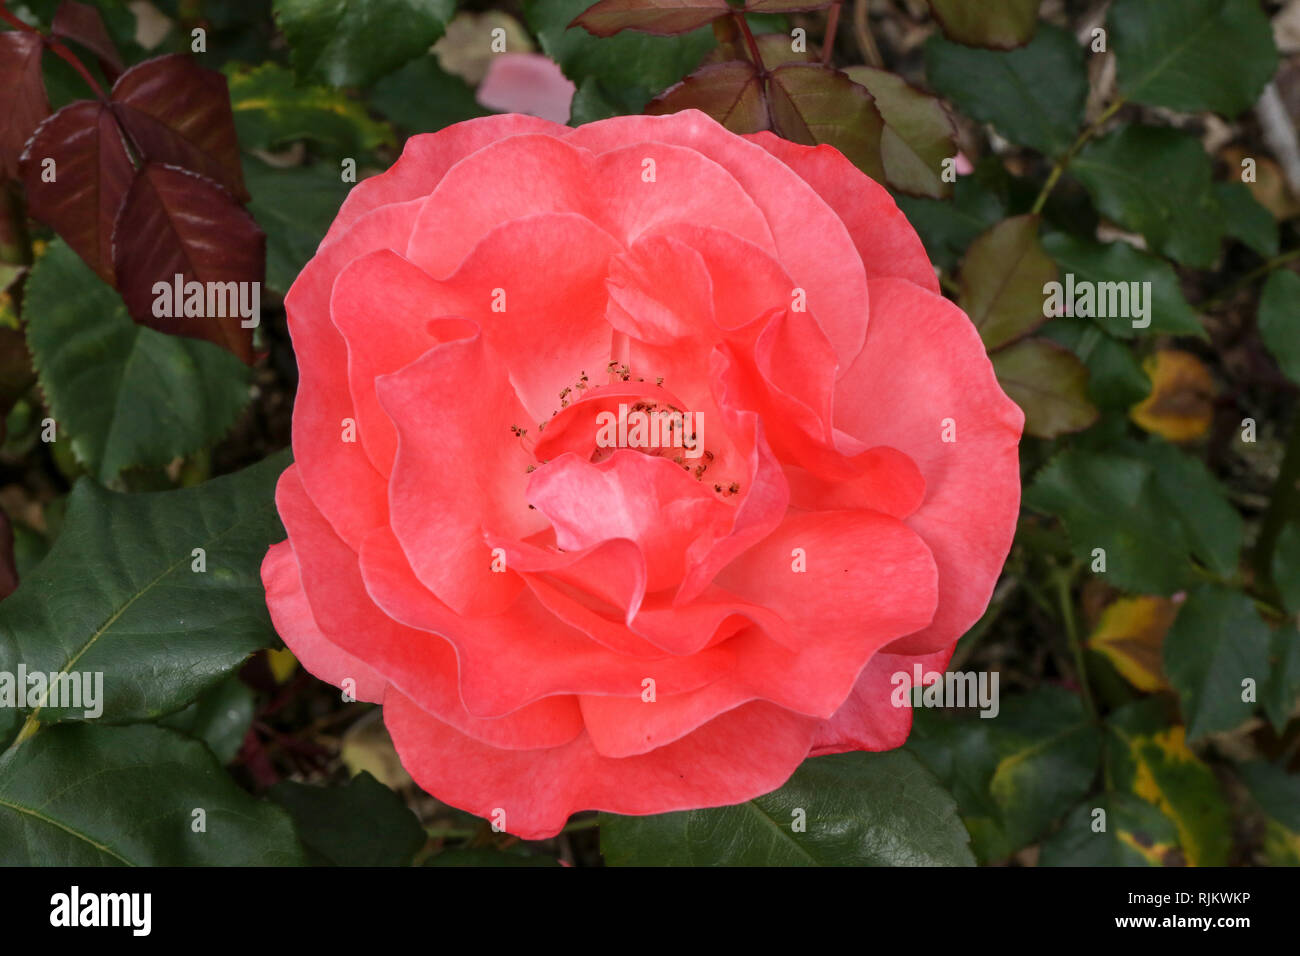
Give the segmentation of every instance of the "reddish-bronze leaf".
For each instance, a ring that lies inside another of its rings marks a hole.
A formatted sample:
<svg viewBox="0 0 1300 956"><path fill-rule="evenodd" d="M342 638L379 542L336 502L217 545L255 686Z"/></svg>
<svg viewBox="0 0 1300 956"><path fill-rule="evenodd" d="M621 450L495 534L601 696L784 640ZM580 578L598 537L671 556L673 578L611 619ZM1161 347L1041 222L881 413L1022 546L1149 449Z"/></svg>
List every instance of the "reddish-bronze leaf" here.
<svg viewBox="0 0 1300 956"><path fill-rule="evenodd" d="M1087 397L1088 369L1074 353L1054 342L1041 338L1024 339L996 352L991 356L996 376L1008 396L1026 412L1025 430L1036 437L1051 438L1067 433L1084 430L1096 422L1100 412Z"/></svg>
<svg viewBox="0 0 1300 956"><path fill-rule="evenodd" d="M1040 221L1037 215L1023 215L1001 221L982 234L969 246L962 266L959 304L979 331L987 349L994 350L1028 335L1047 321L1043 287L1059 278L1056 262L1044 251L1038 237Z"/></svg>
<svg viewBox="0 0 1300 956"><path fill-rule="evenodd" d="M569 26L581 26L595 36L608 37L626 29L663 36L685 33L730 14L731 8L725 0L600 0L577 17Z"/></svg>
<svg viewBox="0 0 1300 956"><path fill-rule="evenodd" d="M645 112L652 114L668 114L687 109L697 109L707 114L734 133L745 134L771 128L762 82L753 64L746 61L733 60L725 63L709 65L698 70L651 101Z"/></svg>
<svg viewBox="0 0 1300 956"><path fill-rule="evenodd" d="M241 315L177 316L175 307L171 316L155 316L155 283L173 284L178 273L183 283L257 283L256 294L260 294L265 268L265 236L251 217L222 186L187 169L150 162L137 172L117 220L113 245L118 288L134 320L164 333L205 339L223 346L248 363L252 356L252 330L241 326ZM182 305L172 298L171 306Z"/></svg>
<svg viewBox="0 0 1300 956"><path fill-rule="evenodd" d="M943 161L957 154L956 129L940 101L912 86L895 74L865 66L844 69L845 74L870 92L885 122L881 143L882 160L889 185L911 195L945 198L951 191L951 186L943 179Z"/></svg>
<svg viewBox="0 0 1300 956"><path fill-rule="evenodd" d="M817 54L812 50L795 51L793 38L787 33L758 34L754 38L759 56L765 68L770 70L785 63L798 62L814 62L818 60ZM701 65L715 64L737 59L752 61L752 54L745 40L738 34L733 38L719 42L718 46L706 56Z"/></svg>
<svg viewBox="0 0 1300 956"><path fill-rule="evenodd" d="M51 227L108 283L113 283L112 239L114 222L135 171L123 142L117 123L108 104L84 99L68 105L39 126L22 157L22 172L31 216Z"/></svg>
<svg viewBox="0 0 1300 956"><path fill-rule="evenodd" d="M768 94L773 130L784 138L806 145L828 144L838 149L865 173L880 182L885 180L881 151L883 120L868 91L837 70L813 64L792 63L781 66L772 71L768 84Z"/></svg>
<svg viewBox="0 0 1300 956"><path fill-rule="evenodd" d="M777 13L802 12L826 8L830 6L834 0L746 0L745 11L749 13Z"/></svg>
<svg viewBox="0 0 1300 956"><path fill-rule="evenodd" d="M58 8L51 25L51 33L57 37L74 41L96 55L102 70L111 82L124 70L122 60L97 9L74 0L65 0Z"/></svg>
<svg viewBox="0 0 1300 956"><path fill-rule="evenodd" d="M147 60L127 70L114 85L111 96L115 113L146 160L191 169L225 186L243 202L250 198L244 187L237 136L225 77L221 73L198 66L186 55L174 54Z"/></svg>
<svg viewBox="0 0 1300 956"><path fill-rule="evenodd" d="M42 40L38 34L15 31L0 32L0 179L17 178L19 159L25 143L42 120L50 115L50 106L43 83L41 69Z"/></svg>

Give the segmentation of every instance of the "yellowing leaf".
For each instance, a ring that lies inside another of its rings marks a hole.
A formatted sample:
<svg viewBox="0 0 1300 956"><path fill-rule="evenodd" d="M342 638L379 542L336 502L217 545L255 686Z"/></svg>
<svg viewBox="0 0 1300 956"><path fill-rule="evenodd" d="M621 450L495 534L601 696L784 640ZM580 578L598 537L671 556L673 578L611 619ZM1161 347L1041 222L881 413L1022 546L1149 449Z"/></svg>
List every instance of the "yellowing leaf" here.
<svg viewBox="0 0 1300 956"><path fill-rule="evenodd" d="M1161 350L1144 361L1144 369L1152 382L1152 390L1149 396L1130 410L1130 417L1140 428L1174 442L1186 442L1202 436L1208 431L1212 420L1215 388L1209 369L1192 353L1175 350Z"/></svg>
<svg viewBox="0 0 1300 956"><path fill-rule="evenodd" d="M286 648L282 649L270 649L267 653L267 659L269 668L273 677L278 684L285 684L294 673L297 667L298 663L292 652Z"/></svg>
<svg viewBox="0 0 1300 956"><path fill-rule="evenodd" d="M1087 643L1090 648L1105 656L1126 680L1140 691L1150 692L1168 689L1161 662L1163 639L1178 613L1182 601L1154 596L1140 596L1117 600L1106 608Z"/></svg>
<svg viewBox="0 0 1300 956"><path fill-rule="evenodd" d="M1153 698L1117 712L1107 724L1113 739L1107 750L1110 777L1116 787L1130 792L1159 809L1175 826L1188 866L1221 866L1226 864L1231 838L1231 816L1213 773L1188 747L1183 726L1153 727L1151 720L1159 711L1158 701Z"/></svg>
<svg viewBox="0 0 1300 956"><path fill-rule="evenodd" d="M411 784L411 778L403 766L382 720L382 713L378 708L363 716L348 728L343 737L340 753L340 759L354 777L365 770L390 789L399 790Z"/></svg>
<svg viewBox="0 0 1300 956"><path fill-rule="evenodd" d="M1185 861L1180 848L1175 843L1145 842L1144 835L1119 828L1116 834L1118 840L1140 855L1152 866L1169 866L1184 865Z"/></svg>

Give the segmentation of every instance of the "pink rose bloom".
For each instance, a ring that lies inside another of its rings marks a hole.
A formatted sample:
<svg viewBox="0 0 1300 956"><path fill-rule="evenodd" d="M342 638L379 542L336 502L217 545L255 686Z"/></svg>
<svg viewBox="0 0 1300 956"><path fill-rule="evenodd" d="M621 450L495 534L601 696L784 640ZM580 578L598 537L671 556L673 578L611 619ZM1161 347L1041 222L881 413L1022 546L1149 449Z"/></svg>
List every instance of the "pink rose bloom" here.
<svg viewBox="0 0 1300 956"><path fill-rule="evenodd" d="M281 478L276 499L289 539L272 547L262 566L272 617L284 640L312 673L382 707L405 768L432 795L531 839L554 835L578 809L644 814L738 803L780 787L807 756L898 747L910 731L911 709L891 706L891 674L944 668L957 638L983 613L1011 543L1019 504L1018 444L1024 415L1001 391L975 327L940 291L919 239L886 192L831 147L805 148L764 133L737 137L698 111L618 118L571 129L524 115L491 116L411 139L391 170L357 185L285 302L301 375L293 422L294 463Z"/></svg>

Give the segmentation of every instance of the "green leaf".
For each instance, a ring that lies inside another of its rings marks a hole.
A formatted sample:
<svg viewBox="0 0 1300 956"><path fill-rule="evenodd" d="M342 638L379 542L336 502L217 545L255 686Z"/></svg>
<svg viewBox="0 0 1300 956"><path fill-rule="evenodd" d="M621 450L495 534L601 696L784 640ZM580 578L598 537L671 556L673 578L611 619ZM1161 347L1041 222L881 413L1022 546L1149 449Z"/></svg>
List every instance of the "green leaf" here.
<svg viewBox="0 0 1300 956"><path fill-rule="evenodd" d="M990 124L1013 143L1034 148L1054 158L1070 148L1083 124L1088 85L1083 49L1068 31L1044 24L1029 45L1007 52L976 49L951 42L936 34L925 45L926 76L931 87L971 119Z"/></svg>
<svg viewBox="0 0 1300 956"><path fill-rule="evenodd" d="M254 696L252 690L239 679L237 674L232 674L205 692L195 701L183 709L160 720L160 725L172 728L206 743L223 766L235 759L251 724L254 713Z"/></svg>
<svg viewBox="0 0 1300 956"><path fill-rule="evenodd" d="M1038 860L1038 866L1106 867L1119 866L1179 866L1183 864L1183 855L1178 844L1178 835L1174 824L1154 807L1134 796L1123 793L1104 793L1083 802L1070 813L1060 830L1043 842ZM1097 810L1104 811L1104 817L1098 815Z"/></svg>
<svg viewBox="0 0 1300 956"><path fill-rule="evenodd" d="M101 481L109 481L126 467L160 467L212 444L230 428L249 399L249 369L228 351L208 342L160 333L131 322L121 298L61 241L54 241L33 269L27 285L24 313L28 329L28 342L46 399L62 431L66 429L75 456Z"/></svg>
<svg viewBox="0 0 1300 956"><path fill-rule="evenodd" d="M275 150L296 141L309 139L328 149L333 155L353 157L393 141L392 132L383 124L371 119L360 102L330 87L297 84L291 70L269 62L255 67L229 63L223 68L228 80L232 108L241 146L246 149Z"/></svg>
<svg viewBox="0 0 1300 956"><path fill-rule="evenodd" d="M1059 232L1043 236L1042 247L1059 265L1062 275L1073 274L1076 289L1082 281L1104 289L1102 283L1150 283L1149 294L1144 293L1149 311L1149 326L1135 329L1132 317L1090 317L1108 333L1120 338L1159 334L1207 336L1200 322L1183 295L1177 274L1169 264L1124 242L1101 243Z"/></svg>
<svg viewBox="0 0 1300 956"><path fill-rule="evenodd" d="M587 78L597 79L601 96L623 113L639 113L652 97L676 83L698 66L706 53L716 45L714 34L707 26L679 36L659 37L626 32L610 38L596 38L580 27L569 28L569 23L591 5L591 0L525 0L524 9L528 26L537 36L544 52L558 63L565 74L580 88Z"/></svg>
<svg viewBox="0 0 1300 956"><path fill-rule="evenodd" d="M1040 334L1068 347L1085 363L1089 372L1087 394L1091 401L1101 408L1126 411L1130 407L1146 398L1151 388L1151 381L1129 347L1108 335L1090 321L1074 318L1061 318L1050 322L1039 330Z"/></svg>
<svg viewBox="0 0 1300 956"><path fill-rule="evenodd" d="M102 674L102 718L112 721L149 719L178 710L239 665L251 652L274 642L259 567L269 545L283 536L274 503L274 485L289 460L285 451L243 471L184 490L127 495L107 491L84 478L73 489L62 530L46 558L0 606L0 672L15 673L20 661L29 673L81 675L83 685L94 673ZM87 707L31 707L23 710L44 723L82 716Z"/></svg>
<svg viewBox="0 0 1300 956"><path fill-rule="evenodd" d="M1254 0L1114 0L1108 15L1111 44L1117 59L1120 91L1135 102L1187 112L1215 111L1231 118L1252 107L1277 69L1278 59L1268 18Z"/></svg>
<svg viewBox="0 0 1300 956"><path fill-rule="evenodd" d="M1279 227L1271 212L1256 200L1248 187L1240 182L1218 182L1214 187L1225 221L1225 227L1227 235L1240 241L1265 258L1277 255L1279 248Z"/></svg>
<svg viewBox="0 0 1300 956"><path fill-rule="evenodd" d="M427 51L443 33L455 10L455 0L274 0L275 20L288 42L294 69L300 78L322 81L334 86L366 86Z"/></svg>
<svg viewBox="0 0 1300 956"><path fill-rule="evenodd" d="M900 750L880 753L849 753L808 759L781 789L737 806L638 817L601 815L601 852L609 865L853 866L876 865L969 865L972 861L967 835L957 816L954 801L915 757ZM805 831L794 829L804 819Z"/></svg>
<svg viewBox="0 0 1300 956"><path fill-rule="evenodd" d="M774 132L788 140L806 145L828 144L835 147L864 172L879 182L885 179L882 155L883 120L869 93L843 73L817 64L788 63L774 69L768 79L767 94Z"/></svg>
<svg viewBox="0 0 1300 956"><path fill-rule="evenodd" d="M1300 632L1293 620L1284 622L1272 631L1269 640L1269 676L1261 691L1261 700L1265 711L1278 735L1282 734L1300 703Z"/></svg>
<svg viewBox="0 0 1300 956"><path fill-rule="evenodd" d="M961 292L959 303L975 325L987 349L993 350L1025 336L1046 322L1045 305L1045 285L1057 279L1057 267L1038 242L1039 217L1027 215L1005 220L977 238L968 251L961 268Z"/></svg>
<svg viewBox="0 0 1300 956"><path fill-rule="evenodd" d="M913 195L941 198L951 195L952 185L943 179L943 161L956 156L955 127L941 103L935 98L917 89L895 74L865 66L844 69L845 74L870 92L884 121L880 147L886 179L892 187Z"/></svg>
<svg viewBox="0 0 1300 956"><path fill-rule="evenodd" d="M578 87L571 102L569 125L577 126L618 115L618 109L606 99L600 90L600 82L593 77L587 77Z"/></svg>
<svg viewBox="0 0 1300 956"><path fill-rule="evenodd" d="M292 816L298 833L313 865L355 866L365 867L410 865L415 854L426 843L426 835L419 821L399 796L364 771L341 786L323 787L288 781L276 784L269 792L271 799L287 809Z"/></svg>
<svg viewBox="0 0 1300 956"><path fill-rule="evenodd" d="M1212 164L1196 135L1169 128L1132 125L1124 127L1085 146L1071 165L1071 172L1085 185L1101 213L1125 228L1142 234L1154 251L1189 266L1209 269L1217 257L1226 228L1218 199L1211 185Z"/></svg>
<svg viewBox="0 0 1300 956"><path fill-rule="evenodd" d="M1241 765L1235 770L1266 819L1263 851L1269 865L1300 866L1300 776L1289 773L1281 766L1256 761Z"/></svg>
<svg viewBox="0 0 1300 956"><path fill-rule="evenodd" d="M1300 384L1300 275L1284 268L1272 273L1266 283L1261 297L1258 316L1258 325L1261 338L1281 369L1291 381Z"/></svg>
<svg viewBox="0 0 1300 956"><path fill-rule="evenodd" d="M1259 616L1249 598L1237 592L1210 585L1202 585L1192 590L1163 643L1164 672L1179 696L1189 739L1194 740L1209 733L1235 729L1253 715L1256 704L1243 702L1243 681L1248 679L1261 688L1268 677L1269 628Z"/></svg>
<svg viewBox="0 0 1300 956"><path fill-rule="evenodd" d="M917 710L907 749L916 754L955 796L977 858L984 863L1003 859L1039 838L1071 803L1084 796L1096 773L1100 740L1077 695L1055 687L1045 687L1026 694L1005 698L1000 712L994 717L947 718L931 711Z"/></svg>
<svg viewBox="0 0 1300 956"><path fill-rule="evenodd" d="M369 92L368 101L387 118L412 133L434 132L458 122L486 115L490 112L477 103L474 90L462 77L444 71L435 55L426 55L414 59L376 83Z"/></svg>
<svg viewBox="0 0 1300 956"><path fill-rule="evenodd" d="M1230 812L1213 771L1188 748L1183 726L1169 726L1162 716L1162 703L1154 697L1114 710L1107 721L1108 739L1104 750L1114 788L1132 793L1154 806L1173 822L1187 863L1194 866L1223 866L1227 862L1232 832Z"/></svg>
<svg viewBox="0 0 1300 956"><path fill-rule="evenodd" d="M1061 517L1077 558L1091 566L1096 548L1105 550L1105 580L1115 587L1141 593L1170 594L1195 582L1190 560L1192 554L1222 576L1234 572L1243 533L1242 521L1204 465L1162 442L1122 443L1103 453L1074 449L1060 454L1039 472L1023 497L1027 507Z"/></svg>
<svg viewBox="0 0 1300 956"><path fill-rule="evenodd" d="M1300 615L1300 524L1292 522L1284 525L1278 537L1272 559L1272 576L1282 599L1284 607L1292 614Z"/></svg>
<svg viewBox="0 0 1300 956"><path fill-rule="evenodd" d="M1060 517L1070 538L1073 553L1091 566L1095 548L1104 551L1106 580L1120 588L1139 592L1169 594L1188 583L1190 576L1185 545L1167 534L1175 522L1155 495L1152 469L1144 463L1120 455L1071 450L1055 457L1040 471L1024 494L1024 503L1030 508Z"/></svg>
<svg viewBox="0 0 1300 956"><path fill-rule="evenodd" d="M252 195L248 208L267 237L267 284L281 293L287 292L306 262L312 257L347 195L349 184L342 182L338 168L324 163L285 169L276 169L252 157L246 157L243 164L245 180Z"/></svg>
<svg viewBox="0 0 1300 956"><path fill-rule="evenodd" d="M931 7L945 34L951 39L970 46L981 47L1009 48L1021 46L1034 35L1040 0L983 0L978 4L965 0L930 0Z"/></svg>
<svg viewBox="0 0 1300 956"><path fill-rule="evenodd" d="M288 817L280 808L255 799L234 784L203 744L170 730L149 726L124 727L65 725L47 729L0 756L0 864L8 866L196 866L301 865L303 858Z"/></svg>
<svg viewBox="0 0 1300 956"><path fill-rule="evenodd" d="M1025 430L1035 437L1050 438L1088 428L1097 420L1099 412L1087 397L1089 370L1070 350L1041 337L1022 340L996 352L992 357L995 374L1007 394L1026 414Z"/></svg>
<svg viewBox="0 0 1300 956"><path fill-rule="evenodd" d="M970 244L982 233L991 228L1005 217L1006 209L1000 197L986 186L975 176L958 177L951 199L945 201L896 195L896 202L920 236L931 259L946 272L952 272Z"/></svg>
<svg viewBox="0 0 1300 956"><path fill-rule="evenodd" d="M1156 491L1171 503L1174 516L1182 530L1182 537L1192 554L1218 576L1226 578L1235 576L1245 531L1242 517L1227 498L1225 489L1202 462L1165 441L1131 442L1124 448L1153 466Z"/></svg>

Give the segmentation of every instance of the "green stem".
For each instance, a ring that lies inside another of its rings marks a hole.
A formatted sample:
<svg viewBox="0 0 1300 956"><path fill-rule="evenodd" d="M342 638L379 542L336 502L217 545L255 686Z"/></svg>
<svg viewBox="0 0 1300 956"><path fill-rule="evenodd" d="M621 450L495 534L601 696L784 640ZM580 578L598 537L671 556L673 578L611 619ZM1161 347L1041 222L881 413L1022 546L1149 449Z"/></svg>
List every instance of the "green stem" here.
<svg viewBox="0 0 1300 956"><path fill-rule="evenodd" d="M1127 101L1123 96L1119 96L1083 131L1067 151L1055 163L1031 210L1032 215L1040 214L1052 192L1070 163L1084 146L1093 138L1103 125L1111 119Z"/></svg>
<svg viewBox="0 0 1300 956"><path fill-rule="evenodd" d="M1095 722L1098 718L1098 714L1088 681L1082 646L1079 637L1074 611L1071 590L1071 583L1073 575L1062 569L1053 574L1060 612L1065 627L1068 644L1073 657L1082 699L1088 712Z"/></svg>
<svg viewBox="0 0 1300 956"><path fill-rule="evenodd" d="M1268 510L1265 514L1253 556L1253 561L1256 577L1270 598L1278 597L1276 584L1272 576L1272 559L1281 531L1288 520L1300 521L1300 412L1293 422L1280 472L1272 493Z"/></svg>
<svg viewBox="0 0 1300 956"><path fill-rule="evenodd" d="M1231 299L1236 293L1252 284L1259 279L1269 274L1281 266L1300 258L1300 247L1281 254L1272 258L1225 289L1205 301L1200 307L1200 311L1207 311L1220 305Z"/></svg>

